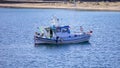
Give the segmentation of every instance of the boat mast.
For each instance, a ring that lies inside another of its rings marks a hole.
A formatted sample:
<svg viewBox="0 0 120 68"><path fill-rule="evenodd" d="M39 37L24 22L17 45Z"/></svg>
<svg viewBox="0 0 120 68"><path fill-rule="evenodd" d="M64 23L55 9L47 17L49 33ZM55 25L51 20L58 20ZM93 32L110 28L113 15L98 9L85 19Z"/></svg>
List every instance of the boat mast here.
<svg viewBox="0 0 120 68"><path fill-rule="evenodd" d="M59 19L55 16L53 16L52 23L53 26L58 26L58 23Z"/></svg>

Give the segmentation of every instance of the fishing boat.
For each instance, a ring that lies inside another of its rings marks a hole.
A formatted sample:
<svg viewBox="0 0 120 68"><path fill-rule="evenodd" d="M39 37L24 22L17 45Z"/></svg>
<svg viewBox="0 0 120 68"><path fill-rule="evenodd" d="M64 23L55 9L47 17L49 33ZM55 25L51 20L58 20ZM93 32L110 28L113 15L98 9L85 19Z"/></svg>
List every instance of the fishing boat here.
<svg viewBox="0 0 120 68"><path fill-rule="evenodd" d="M42 28L42 31L38 32L35 32L34 41L35 45L42 44L64 44L79 43L89 41L90 38L92 34L92 31L84 32L82 26L80 26L80 30L79 31L81 32L75 33L71 33L70 26L68 25L62 26L56 25L51 26ZM57 19L56 18L52 21L55 21L52 23L56 23Z"/></svg>

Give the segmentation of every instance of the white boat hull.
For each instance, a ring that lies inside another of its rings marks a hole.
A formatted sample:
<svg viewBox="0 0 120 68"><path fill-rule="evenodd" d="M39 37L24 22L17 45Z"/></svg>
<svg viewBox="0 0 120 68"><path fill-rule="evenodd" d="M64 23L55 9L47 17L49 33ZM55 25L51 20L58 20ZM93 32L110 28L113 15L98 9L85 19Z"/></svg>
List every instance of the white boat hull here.
<svg viewBox="0 0 120 68"><path fill-rule="evenodd" d="M80 36L81 35L71 37L67 37L59 38L58 40L54 39L45 38L37 37L34 38L35 45L38 44L65 44L78 43L89 41L90 37L90 35L88 34L87 34Z"/></svg>

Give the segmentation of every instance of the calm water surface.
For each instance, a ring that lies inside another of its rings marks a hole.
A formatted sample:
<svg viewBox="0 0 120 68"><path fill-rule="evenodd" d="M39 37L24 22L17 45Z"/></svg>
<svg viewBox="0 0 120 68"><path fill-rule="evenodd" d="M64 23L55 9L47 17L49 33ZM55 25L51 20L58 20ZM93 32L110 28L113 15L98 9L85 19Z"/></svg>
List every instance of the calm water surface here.
<svg viewBox="0 0 120 68"><path fill-rule="evenodd" d="M120 68L120 12L108 12L100 11L102 12L94 11L80 11L72 10L52 9L18 9L0 8L0 68ZM62 25L70 25L72 29L76 29L76 27L81 25L83 26L85 31L92 30L93 30L93 34L89 42L89 43L74 44L64 45L46 45L34 46L33 37L35 30L36 32L36 27L41 26L46 26L50 25L50 20L53 15L57 16L60 20L59 24Z"/></svg>

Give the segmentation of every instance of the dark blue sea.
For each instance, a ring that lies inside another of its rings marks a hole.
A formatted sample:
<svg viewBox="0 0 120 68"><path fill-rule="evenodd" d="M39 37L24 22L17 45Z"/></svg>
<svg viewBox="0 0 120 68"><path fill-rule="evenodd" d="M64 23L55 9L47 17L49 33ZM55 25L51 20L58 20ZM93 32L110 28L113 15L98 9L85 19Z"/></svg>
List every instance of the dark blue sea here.
<svg viewBox="0 0 120 68"><path fill-rule="evenodd" d="M120 68L120 12L97 11L83 11L75 10L55 9L28 9L16 8L12 9L8 8L0 8L0 68ZM58 17L60 21L59 22L60 25L70 25L72 30L73 29L77 31L79 31L80 30L76 28L83 25L84 31L87 31L92 30L93 32L92 37L91 37L89 42L77 44L57 45L42 45L34 46L34 42L33 37L34 37L34 33L39 26L48 26L52 23L50 23L52 15Z"/></svg>

